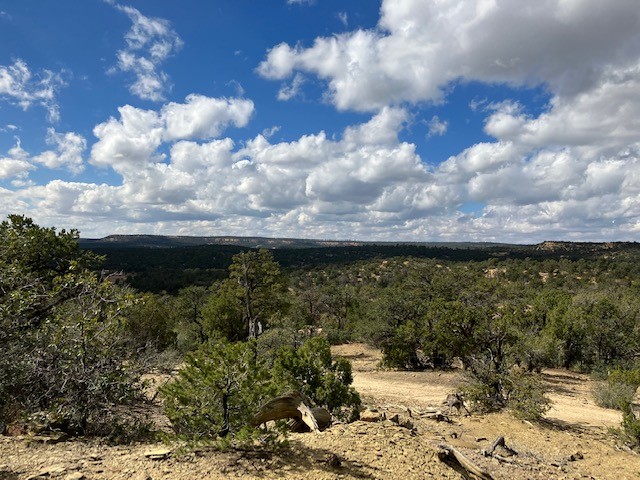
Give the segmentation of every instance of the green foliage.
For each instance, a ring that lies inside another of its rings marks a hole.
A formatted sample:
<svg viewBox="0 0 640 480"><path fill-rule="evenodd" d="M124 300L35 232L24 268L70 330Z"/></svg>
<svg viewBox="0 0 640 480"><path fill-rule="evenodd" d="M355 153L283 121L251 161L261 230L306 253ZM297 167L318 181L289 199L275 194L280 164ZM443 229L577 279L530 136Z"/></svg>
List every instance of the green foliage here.
<svg viewBox="0 0 640 480"><path fill-rule="evenodd" d="M297 350L287 345L266 355L257 355L257 345L255 341L231 343L224 340L208 342L195 351L186 355L185 364L175 380L161 388L166 412L177 433L192 439L214 439L230 436L230 441L236 444L254 439L258 431L251 426L251 419L259 410L260 406L278 395L294 390L302 392L317 405L326 407L337 415L353 419L361 402L356 391L350 386L353 380L349 362L343 358L332 362L329 345L326 340L317 337L307 341Z"/></svg>
<svg viewBox="0 0 640 480"><path fill-rule="evenodd" d="M633 401L637 387L621 382L604 382L596 385L593 390L593 396L596 404L600 407L614 409L623 410Z"/></svg>
<svg viewBox="0 0 640 480"><path fill-rule="evenodd" d="M247 328L244 316L243 306L241 300L238 296L237 285L229 281L215 283L213 287L214 294L210 296L203 310L205 329L209 336L217 335L227 339L229 341L239 341L247 338Z"/></svg>
<svg viewBox="0 0 640 480"><path fill-rule="evenodd" d="M191 286L183 288L179 291L173 302L175 311L176 321L177 346L180 351L184 352L194 350L199 345L205 342L209 339L210 333L205 325L204 314L205 307L210 297L210 292L208 288L201 286Z"/></svg>
<svg viewBox="0 0 640 480"><path fill-rule="evenodd" d="M469 373L468 384L465 390L465 397L472 402L477 409L484 412L498 411L508 407L517 417L529 420L538 420L547 412L551 404L550 400L544 395L544 388L540 376L516 367L508 370L498 370L492 363L483 363L481 367L476 363Z"/></svg>
<svg viewBox="0 0 640 480"><path fill-rule="evenodd" d="M283 384L287 390L298 390L309 398L317 405L326 407L335 415L349 419L355 418L361 402L358 393L351 386L353 380L351 366L346 359L339 358L333 362L331 357L330 346L326 339L319 337L315 337L308 340L298 349L287 346L282 348L276 353L273 370L278 383Z"/></svg>
<svg viewBox="0 0 640 480"><path fill-rule="evenodd" d="M606 383L600 383L595 387L593 392L594 398L597 404L602 407L622 410L623 412L627 410L629 406L635 398L636 391L640 384L640 368L626 370L621 368L617 368L609 373Z"/></svg>
<svg viewBox="0 0 640 480"><path fill-rule="evenodd" d="M608 381L611 384L619 383L628 385L634 388L638 388L640 385L640 368L630 369L623 369L618 367L609 374Z"/></svg>
<svg viewBox="0 0 640 480"><path fill-rule="evenodd" d="M127 320L126 329L132 344L132 348L140 352L148 350L159 352L176 346L175 319L172 300L165 296L158 296L151 294L146 294L138 297L132 302L125 314Z"/></svg>
<svg viewBox="0 0 640 480"><path fill-rule="evenodd" d="M253 438L254 429L250 425L250 420L258 411L260 406L275 395L278 391L269 371L264 364L256 360L255 342L229 343L225 341L211 341L202 345L194 352L187 354L185 358L185 366L181 368L175 380L161 388L165 411L177 433L193 439L225 437L230 434L232 438Z"/></svg>
<svg viewBox="0 0 640 480"><path fill-rule="evenodd" d="M632 448L636 448L640 447L640 421L631 409L630 405L627 405L623 411L622 430L623 438Z"/></svg>
<svg viewBox="0 0 640 480"><path fill-rule="evenodd" d="M383 364L388 367L403 369L410 369L423 368L425 365L418 353L421 346L421 338L419 330L414 322L410 321L405 324L398 326L390 336L380 342L380 346L384 355L383 360Z"/></svg>
<svg viewBox="0 0 640 480"><path fill-rule="evenodd" d="M545 396L545 392L540 375L515 368L510 371L507 377L507 404L509 409L513 412L516 417L528 420L537 420L541 419L551 406L551 401Z"/></svg>
<svg viewBox="0 0 640 480"><path fill-rule="evenodd" d="M66 232L37 226L29 219L19 216L11 216L0 225L0 357L0 420L9 421L46 411L44 417L69 433L110 435L116 422L118 405L140 399L139 375L132 362L125 362L129 356L123 312L132 304L133 296L129 291L100 279L86 268L98 261L96 257L77 248L77 231Z"/></svg>

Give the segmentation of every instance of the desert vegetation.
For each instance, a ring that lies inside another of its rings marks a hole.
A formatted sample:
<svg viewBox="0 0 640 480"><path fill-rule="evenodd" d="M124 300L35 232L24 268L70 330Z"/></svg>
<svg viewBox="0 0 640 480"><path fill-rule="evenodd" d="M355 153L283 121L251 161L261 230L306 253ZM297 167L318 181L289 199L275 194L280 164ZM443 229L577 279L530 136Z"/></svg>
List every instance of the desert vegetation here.
<svg viewBox="0 0 640 480"><path fill-rule="evenodd" d="M208 282L199 280L170 292L136 290L114 273L114 262L78 246L78 232L44 228L21 216L11 216L0 225L0 419L3 432L16 425L125 442L153 436L153 425L145 415L131 415L131 407L142 413L149 402L142 376L151 372L175 372L158 393L176 438L236 447L281 440L284 422L278 422L268 430L252 421L264 403L288 392L299 392L312 407L322 407L342 422L357 420L362 400L354 389L352 369L348 359L331 356L330 345L362 341L382 351L381 368L414 371L462 371L466 380L458 387L474 414L506 411L529 422L541 419L551 406L539 373L550 367L591 374L600 381L593 396L601 406L623 411L617 442L633 448L640 446L640 424L633 407L640 382L640 311L638 249L634 244L618 250L553 253L525 256L522 251L487 250L454 254L448 249L433 250L431 256L396 256L399 247L391 247L392 256L375 247L361 259L347 261L340 254L332 263L314 248L305 264L303 250L290 254L299 259L282 267L271 250L239 248L228 253Z"/></svg>

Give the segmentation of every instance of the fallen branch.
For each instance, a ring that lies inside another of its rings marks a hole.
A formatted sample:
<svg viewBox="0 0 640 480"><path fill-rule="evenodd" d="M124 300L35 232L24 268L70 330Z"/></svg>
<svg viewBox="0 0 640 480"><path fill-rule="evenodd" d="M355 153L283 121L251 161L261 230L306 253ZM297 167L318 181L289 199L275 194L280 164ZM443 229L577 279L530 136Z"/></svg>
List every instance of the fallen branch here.
<svg viewBox="0 0 640 480"><path fill-rule="evenodd" d="M487 472L475 464L460 452L448 444L439 444L438 458L456 470L462 469L466 473L474 476L483 480L493 480L493 477Z"/></svg>
<svg viewBox="0 0 640 480"><path fill-rule="evenodd" d="M331 422L331 415L325 408L311 408L307 405L311 402L298 392L294 392L276 398L263 405L257 415L255 415L251 422L254 427L270 421L285 419L294 419L292 429L297 428L293 431L301 431L302 425L306 425L309 430L316 432L327 428Z"/></svg>

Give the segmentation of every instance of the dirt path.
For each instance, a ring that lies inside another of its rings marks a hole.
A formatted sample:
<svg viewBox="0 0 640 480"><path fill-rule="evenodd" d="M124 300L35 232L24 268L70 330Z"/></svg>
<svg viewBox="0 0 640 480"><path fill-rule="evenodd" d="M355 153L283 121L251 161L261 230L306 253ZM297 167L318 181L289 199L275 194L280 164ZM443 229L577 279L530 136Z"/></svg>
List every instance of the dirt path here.
<svg viewBox="0 0 640 480"><path fill-rule="evenodd" d="M640 478L640 457L619 448L607 428L619 426L620 414L616 411L597 408L590 399L592 384L588 377L558 370L545 372L545 380L555 403L548 415L549 422L539 425L522 422L505 413L484 416L452 417L452 422L435 422L420 413L429 407L440 407L447 393L455 390L462 378L459 372L396 372L379 370L380 353L365 345L354 344L334 347L334 354L348 357L354 364L354 384L367 404L390 418L396 414L409 422L403 427L389 420L373 423L360 421L349 424L336 424L320 434L291 434L288 445L275 452L222 452L204 449L181 454L176 445L109 446L96 441L74 441L50 444L28 437L0 437L0 480L35 480L39 479L98 480L130 479L137 480L174 480L242 478L247 479L426 479L463 479L462 475L437 459L438 443L451 444L491 474L494 479L595 479L628 480ZM504 436L508 445L519 454L501 461L480 455L499 436Z"/></svg>

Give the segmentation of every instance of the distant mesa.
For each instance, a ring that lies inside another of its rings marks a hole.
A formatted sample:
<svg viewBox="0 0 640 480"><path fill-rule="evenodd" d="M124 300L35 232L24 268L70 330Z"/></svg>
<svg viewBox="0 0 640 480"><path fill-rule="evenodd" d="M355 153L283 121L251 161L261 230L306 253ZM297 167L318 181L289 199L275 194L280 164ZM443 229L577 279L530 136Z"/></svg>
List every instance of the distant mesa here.
<svg viewBox="0 0 640 480"><path fill-rule="evenodd" d="M110 235L99 239L86 239L82 238L78 241L83 248L129 248L133 247L148 248L169 248L208 245L231 245L249 248L288 249L315 248L348 247L358 247L370 245L403 245L456 248L488 248L502 246L507 246L507 244L484 242L374 242L347 240L331 240L280 238L228 236L174 236L152 235Z"/></svg>

